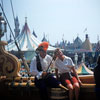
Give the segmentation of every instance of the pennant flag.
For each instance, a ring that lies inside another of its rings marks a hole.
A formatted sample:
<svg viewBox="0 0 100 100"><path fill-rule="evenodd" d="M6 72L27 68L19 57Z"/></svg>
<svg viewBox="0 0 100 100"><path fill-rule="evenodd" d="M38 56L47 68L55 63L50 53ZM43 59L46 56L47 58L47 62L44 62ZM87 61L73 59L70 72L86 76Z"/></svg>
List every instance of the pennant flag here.
<svg viewBox="0 0 100 100"><path fill-rule="evenodd" d="M87 30L87 28L85 28L83 32L85 33Z"/></svg>

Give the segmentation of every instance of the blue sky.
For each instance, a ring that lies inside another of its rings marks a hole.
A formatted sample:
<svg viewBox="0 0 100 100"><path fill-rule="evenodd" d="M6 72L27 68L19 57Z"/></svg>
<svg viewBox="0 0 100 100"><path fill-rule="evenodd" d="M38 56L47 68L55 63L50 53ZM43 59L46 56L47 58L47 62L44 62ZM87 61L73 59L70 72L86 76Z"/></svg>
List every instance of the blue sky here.
<svg viewBox="0 0 100 100"><path fill-rule="evenodd" d="M73 38L74 40L78 35L83 42L85 39L85 34L87 33L89 36L90 42L95 43L97 42L97 36L99 36L100 38L100 0L12 0L14 11L15 16L18 16L20 23L20 28L21 30L25 22L25 17L27 17L27 22L29 26L31 33L34 30L37 35L39 40L41 40L43 37L44 33L46 34L47 40L48 38L51 44L55 44L58 40L58 42L62 41L62 37L65 40L72 42L73 42ZM10 0L3 0L4 10L5 12L12 29L14 29L14 22L11 7ZM7 33L9 39L9 32L10 34L8 27L7 28L8 32ZM84 32L84 31L86 27L88 31ZM5 39L5 37L1 38L4 39ZM1 8L0 10L1 12Z"/></svg>

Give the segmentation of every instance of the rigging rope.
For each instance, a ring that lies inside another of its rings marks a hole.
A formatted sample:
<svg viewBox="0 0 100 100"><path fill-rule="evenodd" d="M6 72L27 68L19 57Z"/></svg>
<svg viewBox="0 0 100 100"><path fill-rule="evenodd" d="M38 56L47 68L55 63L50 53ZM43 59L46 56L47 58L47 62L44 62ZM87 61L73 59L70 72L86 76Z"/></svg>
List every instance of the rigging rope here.
<svg viewBox="0 0 100 100"><path fill-rule="evenodd" d="M1 0L2 7L3 9L3 0Z"/></svg>
<svg viewBox="0 0 100 100"><path fill-rule="evenodd" d="M12 0L10 0L12 10L14 21L15 23L15 18L14 11L13 7Z"/></svg>

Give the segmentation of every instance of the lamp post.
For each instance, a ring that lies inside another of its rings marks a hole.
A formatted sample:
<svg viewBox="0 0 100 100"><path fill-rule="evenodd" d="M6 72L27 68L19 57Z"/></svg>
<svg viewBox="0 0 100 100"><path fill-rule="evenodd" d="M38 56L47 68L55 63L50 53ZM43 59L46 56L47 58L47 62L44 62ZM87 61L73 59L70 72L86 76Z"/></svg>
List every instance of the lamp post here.
<svg viewBox="0 0 100 100"><path fill-rule="evenodd" d="M0 11L0 42L1 40L2 35L3 36L6 31L6 23L3 17L2 18L2 13Z"/></svg>
<svg viewBox="0 0 100 100"><path fill-rule="evenodd" d="M78 56L76 52L74 57L75 61L75 65L77 69L77 66Z"/></svg>
<svg viewBox="0 0 100 100"><path fill-rule="evenodd" d="M86 63L85 62L85 53L83 53L82 56L82 62Z"/></svg>
<svg viewBox="0 0 100 100"><path fill-rule="evenodd" d="M83 60L85 64L85 53L83 53Z"/></svg>

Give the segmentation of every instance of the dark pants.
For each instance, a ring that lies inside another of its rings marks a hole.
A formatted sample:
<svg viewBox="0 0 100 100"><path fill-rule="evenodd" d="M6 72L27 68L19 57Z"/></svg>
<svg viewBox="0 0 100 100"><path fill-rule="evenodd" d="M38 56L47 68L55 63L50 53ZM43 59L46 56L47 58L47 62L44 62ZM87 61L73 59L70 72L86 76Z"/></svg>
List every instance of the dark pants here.
<svg viewBox="0 0 100 100"><path fill-rule="evenodd" d="M95 88L96 96L96 100L100 100L100 86L99 88L97 87Z"/></svg>
<svg viewBox="0 0 100 100"><path fill-rule="evenodd" d="M39 87L40 97L41 95L41 100L49 100L48 96L47 87L53 88L57 88L59 85L59 83L56 79L56 77L55 79L53 75L50 75L46 78L37 80L39 79L35 78L35 84L38 89Z"/></svg>

